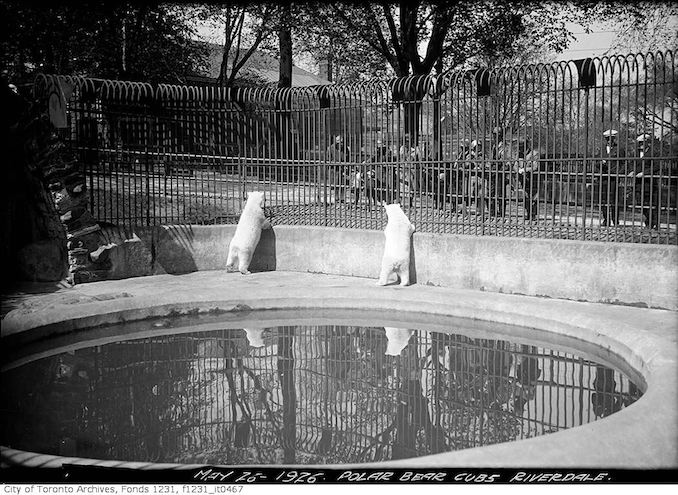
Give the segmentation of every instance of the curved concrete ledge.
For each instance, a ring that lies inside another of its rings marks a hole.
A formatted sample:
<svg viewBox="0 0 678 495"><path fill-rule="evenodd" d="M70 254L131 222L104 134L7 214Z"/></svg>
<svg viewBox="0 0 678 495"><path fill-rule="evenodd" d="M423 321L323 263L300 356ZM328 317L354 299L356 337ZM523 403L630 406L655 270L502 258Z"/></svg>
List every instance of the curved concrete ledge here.
<svg viewBox="0 0 678 495"><path fill-rule="evenodd" d="M540 341L552 336L565 336L598 356L635 372L641 377L646 387L644 396L631 406L602 420L571 429L531 439L423 457L369 465L398 467L535 467L678 468L678 375L677 312L482 292L420 285L375 287L372 279L284 272L257 273L244 278L238 273L206 271L176 276L166 275L93 283L27 299L23 305L6 315L2 322L3 350L37 340L102 324L176 314L221 310L242 313L251 310L287 309L299 308L381 310L455 316L522 326L528 338L538 328ZM6 463L31 454L4 449L1 454ZM39 456L49 465L58 465L63 459L52 456Z"/></svg>
<svg viewBox="0 0 678 495"><path fill-rule="evenodd" d="M601 242L422 233L413 234L412 246L411 279L421 284L504 293L539 296L593 302L603 302L678 310L678 246ZM377 278L384 244L383 231L305 226L276 226L263 232L252 263L252 270L263 271L280 270ZM142 246L136 248L136 257L131 254L120 261L136 268L121 267L116 271L127 276L166 273L175 274L206 270L220 270L225 269L228 245L235 230L234 225L198 226L189 224L136 229L140 242L147 248L148 256L142 256Z"/></svg>

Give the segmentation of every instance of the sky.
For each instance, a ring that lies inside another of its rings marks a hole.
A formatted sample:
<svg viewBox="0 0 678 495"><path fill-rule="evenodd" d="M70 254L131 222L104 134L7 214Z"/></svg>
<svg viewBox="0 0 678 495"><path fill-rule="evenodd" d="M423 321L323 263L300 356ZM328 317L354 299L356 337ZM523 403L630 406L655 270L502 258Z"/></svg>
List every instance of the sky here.
<svg viewBox="0 0 678 495"><path fill-rule="evenodd" d="M616 31L613 26L609 26L601 23L594 25L591 33L585 33L583 26L573 23L569 23L568 27L574 34L576 41L572 41L568 49L559 54L556 54L556 60L574 60L578 59L598 56L602 55L613 46L616 36Z"/></svg>
<svg viewBox="0 0 678 495"><path fill-rule="evenodd" d="M603 23L596 23L592 25L589 33L584 32L583 26L570 22L568 26L573 33L576 39L570 43L569 47L561 53L554 53L554 60L558 61L565 60L573 60L604 55L615 45L615 41L618 30L613 21ZM199 32L205 42L223 43L223 33L219 25L211 25L204 23L199 28ZM314 71L313 63L295 58L294 64L309 71ZM673 23L678 31L678 17L668 18L667 23ZM634 52L639 50L629 47L629 52Z"/></svg>

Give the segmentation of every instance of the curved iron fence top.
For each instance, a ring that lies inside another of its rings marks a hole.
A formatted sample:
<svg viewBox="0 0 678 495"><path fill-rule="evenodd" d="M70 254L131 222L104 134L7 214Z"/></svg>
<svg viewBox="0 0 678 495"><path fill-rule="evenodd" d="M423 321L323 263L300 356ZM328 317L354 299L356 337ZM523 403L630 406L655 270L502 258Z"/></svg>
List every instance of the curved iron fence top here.
<svg viewBox="0 0 678 495"><path fill-rule="evenodd" d="M284 88L271 86L241 87L195 86L170 84L152 84L145 82L110 80L79 76L40 74L36 75L35 84L37 88L46 88L53 82L65 82L78 88L95 92L100 91L102 97L131 99L136 100L151 98L205 101L236 99L268 101L285 101L304 98L310 99L325 98L331 100L336 99L359 98L391 92L396 94L398 99L402 101L420 98L426 95L439 95L449 87L469 84L473 85L520 80L524 77L533 78L544 75L560 75L564 77L579 78L583 70L590 74L619 74L622 70L629 74L637 70L647 68L649 62L661 61L665 63L674 60L674 51L668 50L641 54L607 55L585 59L508 66L452 69L439 75L417 75L387 79L371 79L351 83Z"/></svg>
<svg viewBox="0 0 678 495"><path fill-rule="evenodd" d="M95 95L101 98L139 101L152 98L155 94L153 86L149 83L89 78L82 76L77 76L42 74L37 74L35 81L35 89L36 93L42 91L52 91L51 87L60 86L65 83L66 84L72 86L74 92L83 92Z"/></svg>

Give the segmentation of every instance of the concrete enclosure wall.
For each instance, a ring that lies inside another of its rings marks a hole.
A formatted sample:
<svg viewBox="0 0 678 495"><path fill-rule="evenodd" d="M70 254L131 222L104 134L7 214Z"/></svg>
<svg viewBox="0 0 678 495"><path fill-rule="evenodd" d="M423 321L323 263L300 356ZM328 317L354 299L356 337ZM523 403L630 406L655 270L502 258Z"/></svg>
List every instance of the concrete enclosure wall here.
<svg viewBox="0 0 678 495"><path fill-rule="evenodd" d="M672 246L529 239L420 233L414 233L412 246L411 279L420 284L586 301L628 304L678 310L678 247ZM264 232L250 267L252 271L281 270L378 278L385 237L382 231L296 226L278 226ZM165 273L175 274L201 270L220 270L225 269L228 247L236 226L168 226L136 229L136 233L146 250L150 251L150 267L143 268L139 275Z"/></svg>

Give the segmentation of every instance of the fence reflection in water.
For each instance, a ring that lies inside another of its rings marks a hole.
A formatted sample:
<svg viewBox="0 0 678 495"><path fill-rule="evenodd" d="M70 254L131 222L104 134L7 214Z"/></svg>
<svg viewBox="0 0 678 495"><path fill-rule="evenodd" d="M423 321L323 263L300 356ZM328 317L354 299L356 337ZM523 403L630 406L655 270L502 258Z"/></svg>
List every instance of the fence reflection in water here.
<svg viewBox="0 0 678 495"><path fill-rule="evenodd" d="M4 421L2 445L60 455L143 461L248 464L369 462L425 455L533 437L584 424L616 412L639 398L640 390L618 371L565 352L528 345L419 330L345 326L290 326L265 329L229 330L164 336L109 344L48 358L6 373L2 384L8 398Z"/></svg>
<svg viewBox="0 0 678 495"><path fill-rule="evenodd" d="M401 201L420 231L632 242L677 243L678 140L675 59L671 51L514 67L450 72L444 75L292 89L195 87L145 84L62 76L39 76L35 94L63 102L62 132L77 153L87 175L92 208L98 220L134 226L176 223L235 223L247 191L265 190L275 223L381 228L385 219L378 201Z"/></svg>

